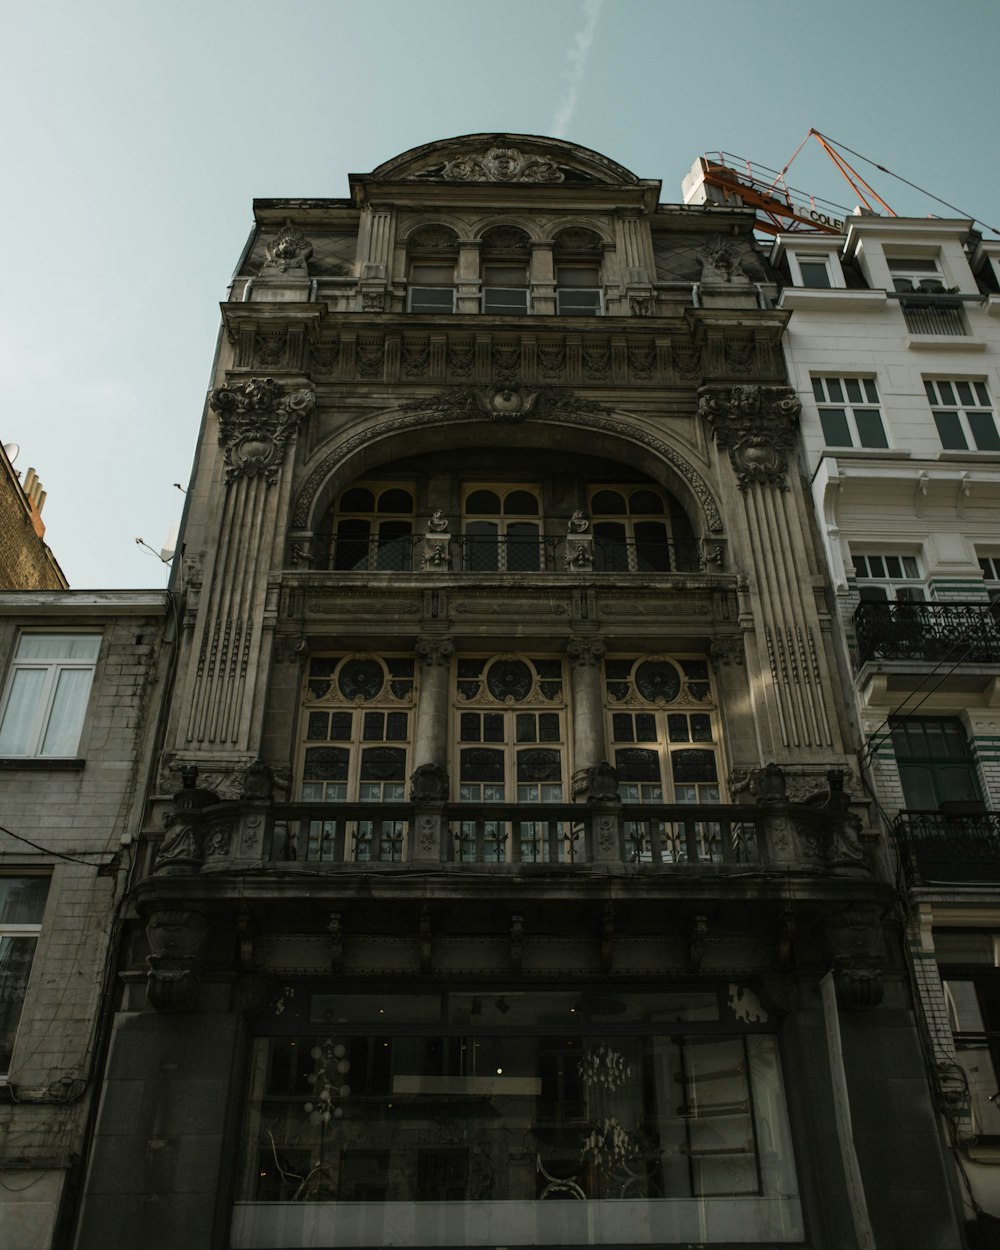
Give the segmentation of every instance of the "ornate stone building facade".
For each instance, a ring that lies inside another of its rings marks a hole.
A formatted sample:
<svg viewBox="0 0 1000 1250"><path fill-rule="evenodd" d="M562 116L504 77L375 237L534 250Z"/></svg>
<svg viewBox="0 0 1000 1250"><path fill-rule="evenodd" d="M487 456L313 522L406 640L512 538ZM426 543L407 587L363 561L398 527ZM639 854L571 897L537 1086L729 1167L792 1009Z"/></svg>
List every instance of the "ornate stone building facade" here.
<svg viewBox="0 0 1000 1250"><path fill-rule="evenodd" d="M347 199L262 201L224 316L225 333L201 435L175 572L181 636L161 755L143 812L143 858L122 943L120 991L76 1226L77 1250L131 1248L748 1244L952 1249L961 1244L913 1017L892 883L882 874L834 644L835 619L797 460L800 403L786 376L775 274L753 240L750 212L660 204L659 186L584 148L531 136L473 135L416 148L351 181Z"/></svg>

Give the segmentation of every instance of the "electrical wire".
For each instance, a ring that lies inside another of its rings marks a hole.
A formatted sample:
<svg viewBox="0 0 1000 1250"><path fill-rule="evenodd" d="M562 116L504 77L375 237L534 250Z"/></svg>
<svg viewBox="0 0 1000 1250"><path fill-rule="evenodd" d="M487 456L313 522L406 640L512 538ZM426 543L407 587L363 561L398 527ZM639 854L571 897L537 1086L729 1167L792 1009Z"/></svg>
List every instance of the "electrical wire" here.
<svg viewBox="0 0 1000 1250"><path fill-rule="evenodd" d="M105 856L114 854L111 850L93 851L80 850L74 854L62 852L42 845L1 825L0 832L4 833L18 841L30 846L41 853L91 868L98 868L103 865L78 858L79 855L90 855Z"/></svg>

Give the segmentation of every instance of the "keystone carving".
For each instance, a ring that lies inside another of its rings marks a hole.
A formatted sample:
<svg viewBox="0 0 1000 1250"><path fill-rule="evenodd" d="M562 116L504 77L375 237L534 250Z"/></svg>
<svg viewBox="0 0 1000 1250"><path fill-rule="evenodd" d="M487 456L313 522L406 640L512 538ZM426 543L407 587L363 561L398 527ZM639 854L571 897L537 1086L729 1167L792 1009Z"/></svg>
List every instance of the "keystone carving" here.
<svg viewBox="0 0 1000 1250"><path fill-rule="evenodd" d="M727 450L741 490L746 490L752 483L771 484L786 490L787 458L794 446L801 404L790 388L749 385L722 389L705 387L699 391L699 412L713 431L717 445Z"/></svg>
<svg viewBox="0 0 1000 1250"><path fill-rule="evenodd" d="M278 235L265 249L265 260L261 270L262 276L268 276L268 271L307 276L308 271L307 262L313 251L312 246L299 229L294 226L290 219L286 219L284 226Z"/></svg>
<svg viewBox="0 0 1000 1250"><path fill-rule="evenodd" d="M146 930L150 951L148 958L147 995L150 1003L156 1010L164 1012L181 1012L194 1010L199 966L208 932L208 918L199 910L158 910L150 915Z"/></svg>
<svg viewBox="0 0 1000 1250"><path fill-rule="evenodd" d="M214 389L210 394L210 407L219 417L219 442L224 451L226 483L243 477L252 478L260 474L269 486L276 482L279 469L284 460L286 445L301 419L311 411L315 403L315 393L310 387L283 394L283 388L270 377Z"/></svg>

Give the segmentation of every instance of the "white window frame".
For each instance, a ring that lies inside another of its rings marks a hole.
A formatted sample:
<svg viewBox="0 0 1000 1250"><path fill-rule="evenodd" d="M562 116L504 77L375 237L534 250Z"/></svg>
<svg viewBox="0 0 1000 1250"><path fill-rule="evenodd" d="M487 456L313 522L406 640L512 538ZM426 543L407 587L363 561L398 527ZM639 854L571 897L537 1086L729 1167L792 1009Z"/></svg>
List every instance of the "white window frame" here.
<svg viewBox="0 0 1000 1250"><path fill-rule="evenodd" d="M837 289L844 289L845 283L839 261L835 254L829 252L809 251L788 251L788 258L792 285L812 290ZM828 280L826 286L806 281L802 268L803 264L823 265Z"/></svg>
<svg viewBox="0 0 1000 1250"><path fill-rule="evenodd" d="M886 260L894 290L901 295L912 294L947 294L946 280L938 259L934 257L897 257L887 256ZM901 286L902 282L910 285Z"/></svg>
<svg viewBox="0 0 1000 1250"><path fill-rule="evenodd" d="M978 562L983 575L984 588L989 596L990 603L1000 603L1000 554L986 555L977 552Z"/></svg>
<svg viewBox="0 0 1000 1250"><path fill-rule="evenodd" d="M859 592L864 588L879 588L885 591L884 597L886 601L926 602L929 598L926 577L921 571L917 555L885 552L857 551L852 550L851 554ZM883 596L871 596L867 601L875 601Z"/></svg>
<svg viewBox="0 0 1000 1250"><path fill-rule="evenodd" d="M20 634L9 670L0 709L0 758L75 759L83 731L102 640L101 634L44 631ZM69 672L88 672L90 676L86 696L71 710L75 719L64 734L64 741L73 743L72 750L45 750L61 676ZM23 750L12 750L3 745L3 732L16 717L12 704L12 695L19 676L31 670L45 670L42 686L32 705L33 711L30 725L18 734ZM26 640L39 638L86 638L94 641L93 656L84 658L49 656L33 657L19 654Z"/></svg>
<svg viewBox="0 0 1000 1250"><path fill-rule="evenodd" d="M876 380L873 376L837 376L821 374L811 376L813 392L821 422L824 411L842 411L845 416L851 441L847 443L831 443L823 430L824 445L828 447L849 447L859 449L887 449L890 445ZM857 418L858 412L877 413L884 441L880 443L864 442ZM832 397L831 382L839 385L842 394L848 397L841 400ZM850 399L850 384L854 384L862 398L858 400ZM875 400L870 398L874 390Z"/></svg>
<svg viewBox="0 0 1000 1250"><path fill-rule="evenodd" d="M985 383L981 380L966 378L925 378L923 382L943 451L982 451L996 453L1000 452L1000 437L997 430L995 410ZM953 415L957 418L965 443L964 447L945 446L938 417L939 413L943 415ZM980 447L969 417L969 413L977 415L989 415L997 445ZM978 402L970 403L962 399L957 387L967 387ZM940 388L942 383L948 386L958 397L958 404L951 402L947 393Z"/></svg>
<svg viewBox="0 0 1000 1250"><path fill-rule="evenodd" d="M598 262L578 262L566 261L555 263L557 314L565 316L601 316L604 312L604 297L603 290L599 284L594 286L580 286L573 284L560 284L559 277L561 270L578 269L595 269L599 280L601 271ZM586 309L566 307L568 297L583 294L593 297L590 306Z"/></svg>

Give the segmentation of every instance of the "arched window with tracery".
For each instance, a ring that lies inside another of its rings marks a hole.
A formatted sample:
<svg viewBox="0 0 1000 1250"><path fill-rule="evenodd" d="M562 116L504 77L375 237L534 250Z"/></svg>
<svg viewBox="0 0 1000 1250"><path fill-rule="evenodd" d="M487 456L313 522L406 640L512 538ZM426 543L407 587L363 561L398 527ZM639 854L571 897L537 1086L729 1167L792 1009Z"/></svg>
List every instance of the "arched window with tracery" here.
<svg viewBox="0 0 1000 1250"><path fill-rule="evenodd" d="M697 541L688 516L676 498L652 485L595 485L590 488L589 508L593 524L595 570L609 572L651 572L696 571L699 566Z"/></svg>
<svg viewBox="0 0 1000 1250"><path fill-rule="evenodd" d="M536 572L544 567L540 491L538 487L497 485L489 487L466 487L463 506L464 569L473 572Z"/></svg>
<svg viewBox="0 0 1000 1250"><path fill-rule="evenodd" d="M433 224L418 228L407 238L407 272L408 286L407 307L410 312L437 315L455 313L456 269L458 254L458 241L456 233L445 225Z"/></svg>
<svg viewBox="0 0 1000 1250"><path fill-rule="evenodd" d="M601 269L603 253L602 241L595 231L581 227L570 227L559 232L555 237L553 255L556 281L557 311L559 315L596 316L603 312Z"/></svg>
<svg viewBox="0 0 1000 1250"><path fill-rule="evenodd" d="M721 803L718 710L707 660L703 657L654 655L609 656L605 661L605 700L609 748L619 777L619 794L624 803L654 805L690 804L711 805ZM656 821L652 831L649 822L626 822L626 846L633 859L646 863L651 858L651 831L660 842L665 860L681 863L691 857L682 824ZM697 857L700 862L723 860L719 825L711 821L696 824Z"/></svg>
<svg viewBox="0 0 1000 1250"><path fill-rule="evenodd" d="M494 656L460 656L456 662L456 689L454 747L459 802L479 805L482 813L461 822L456 854L462 861L523 862L566 861L582 853L582 846L575 846L570 825L541 818L511 821L490 817L490 804L514 803L527 808L566 801L568 770L564 663L563 658L510 654Z"/></svg>
<svg viewBox="0 0 1000 1250"><path fill-rule="evenodd" d="M528 312L530 241L525 231L513 226L497 226L486 232L482 239L480 256L483 290L483 312L496 315L523 315Z"/></svg>
<svg viewBox="0 0 1000 1250"><path fill-rule="evenodd" d="M414 488L412 483L389 483L356 483L338 497L319 527L319 566L339 570L404 570L412 567L414 515Z"/></svg>
<svg viewBox="0 0 1000 1250"><path fill-rule="evenodd" d="M300 798L307 803L402 803L405 799L416 692L413 656L342 654L314 655L309 662L302 709L299 749ZM405 820L339 819L301 822L295 857L313 861L398 861L404 856Z"/></svg>

